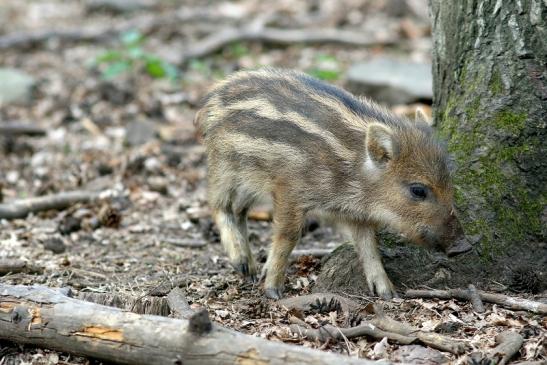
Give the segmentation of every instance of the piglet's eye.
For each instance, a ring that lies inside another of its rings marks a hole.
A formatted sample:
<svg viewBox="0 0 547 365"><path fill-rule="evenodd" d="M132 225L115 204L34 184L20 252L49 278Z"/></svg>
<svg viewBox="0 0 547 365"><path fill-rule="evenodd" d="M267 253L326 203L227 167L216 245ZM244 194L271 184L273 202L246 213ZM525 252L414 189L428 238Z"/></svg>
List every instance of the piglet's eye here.
<svg viewBox="0 0 547 365"><path fill-rule="evenodd" d="M425 200L427 196L427 189L424 185L420 184L411 184L410 187L410 192L412 197L417 200Z"/></svg>

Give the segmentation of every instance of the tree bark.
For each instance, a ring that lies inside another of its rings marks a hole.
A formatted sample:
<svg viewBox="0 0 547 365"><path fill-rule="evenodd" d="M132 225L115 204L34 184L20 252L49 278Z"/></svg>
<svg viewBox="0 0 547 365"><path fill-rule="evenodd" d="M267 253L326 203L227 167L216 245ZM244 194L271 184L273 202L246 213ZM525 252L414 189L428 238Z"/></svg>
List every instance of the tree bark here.
<svg viewBox="0 0 547 365"><path fill-rule="evenodd" d="M67 297L59 291L44 287L13 286L0 284L0 338L20 343L31 344L121 364L271 364L370 364L374 362L266 340L212 325L205 311L198 312L187 320L148 315L141 315Z"/></svg>
<svg viewBox="0 0 547 365"><path fill-rule="evenodd" d="M547 208L547 157L546 144L547 86L547 3L543 0L502 1L498 0L474 0L454 1L430 0L434 45L433 50L434 118L442 136L448 141L448 147L458 167L455 174L456 200L466 233L480 238L478 248L482 258L497 257L518 247L522 253L527 248L536 251L526 259L539 265L546 264L546 245L538 246L538 242L545 242Z"/></svg>

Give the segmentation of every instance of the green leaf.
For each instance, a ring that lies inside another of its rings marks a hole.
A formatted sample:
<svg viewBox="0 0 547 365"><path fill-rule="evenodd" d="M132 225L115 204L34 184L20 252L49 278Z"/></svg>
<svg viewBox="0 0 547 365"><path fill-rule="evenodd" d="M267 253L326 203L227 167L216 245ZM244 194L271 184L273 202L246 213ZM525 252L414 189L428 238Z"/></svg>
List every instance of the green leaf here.
<svg viewBox="0 0 547 365"><path fill-rule="evenodd" d="M127 71L131 67L131 63L130 62L126 60L121 60L123 61L119 61L109 64L107 68L102 72L102 76L107 79L111 79Z"/></svg>
<svg viewBox="0 0 547 365"><path fill-rule="evenodd" d="M153 57L149 57L146 62L145 67L146 70L149 75L155 78L160 78L164 77L166 73L164 68L162 64L162 61L157 58Z"/></svg>
<svg viewBox="0 0 547 365"><path fill-rule="evenodd" d="M157 57L148 55L146 58L145 69L149 75L155 78L161 78L166 77L170 79L176 79L178 76L178 69L173 65Z"/></svg>
<svg viewBox="0 0 547 365"><path fill-rule="evenodd" d="M145 54L141 47L136 46L132 46L127 49L127 55L132 59L142 59L145 55Z"/></svg>
<svg viewBox="0 0 547 365"><path fill-rule="evenodd" d="M123 58L122 53L118 51L110 50L111 51L107 51L96 57L96 60L95 60L97 64L106 63L110 63L112 62L121 60Z"/></svg>
<svg viewBox="0 0 547 365"><path fill-rule="evenodd" d="M316 69L311 69L307 71L307 73L319 79L329 81L333 81L339 79L340 75L340 71L336 70L332 70L320 69L314 68Z"/></svg>
<svg viewBox="0 0 547 365"><path fill-rule="evenodd" d="M236 58L240 58L245 55L249 54L249 50L246 45L240 42L236 42L229 47L230 53Z"/></svg>
<svg viewBox="0 0 547 365"><path fill-rule="evenodd" d="M319 62L329 62L338 63L337 58L332 55L324 54L320 54L316 56L316 61Z"/></svg>
<svg viewBox="0 0 547 365"><path fill-rule="evenodd" d="M124 45L129 46L133 46L139 44L143 39L143 37L139 31L135 30L131 30L121 34L121 40Z"/></svg>

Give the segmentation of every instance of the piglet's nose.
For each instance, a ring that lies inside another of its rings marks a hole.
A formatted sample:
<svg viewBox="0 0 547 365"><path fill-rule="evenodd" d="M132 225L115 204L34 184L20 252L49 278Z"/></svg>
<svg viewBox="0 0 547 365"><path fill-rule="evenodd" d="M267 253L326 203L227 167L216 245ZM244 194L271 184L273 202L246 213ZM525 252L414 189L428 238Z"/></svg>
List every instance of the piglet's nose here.
<svg viewBox="0 0 547 365"><path fill-rule="evenodd" d="M460 237L462 238L457 239L447 248L445 252L446 252L447 256L452 257L467 252L473 248L465 236Z"/></svg>

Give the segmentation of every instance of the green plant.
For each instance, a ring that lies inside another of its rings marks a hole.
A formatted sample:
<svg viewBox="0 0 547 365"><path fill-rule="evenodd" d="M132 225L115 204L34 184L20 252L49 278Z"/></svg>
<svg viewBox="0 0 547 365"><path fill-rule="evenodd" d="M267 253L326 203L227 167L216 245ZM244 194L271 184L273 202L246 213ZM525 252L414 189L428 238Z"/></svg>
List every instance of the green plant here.
<svg viewBox="0 0 547 365"><path fill-rule="evenodd" d="M339 79L341 75L341 71L338 62L335 57L330 55L321 54L315 57L314 66L305 71L310 75L319 79L327 81L334 81Z"/></svg>
<svg viewBox="0 0 547 365"><path fill-rule="evenodd" d="M102 77L106 79L111 79L131 70L135 70L142 71L155 78L167 78L171 80L177 79L179 75L178 69L175 66L155 55L147 53L142 48L145 39L141 33L135 30L122 33L120 40L120 44L118 48L105 51L96 58L94 63L101 69Z"/></svg>

